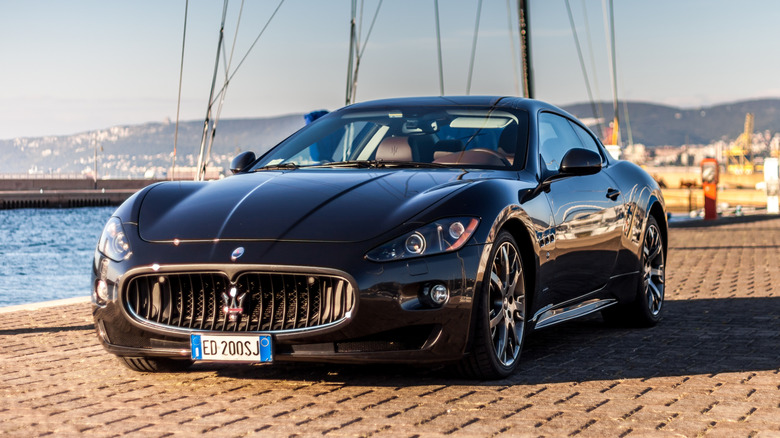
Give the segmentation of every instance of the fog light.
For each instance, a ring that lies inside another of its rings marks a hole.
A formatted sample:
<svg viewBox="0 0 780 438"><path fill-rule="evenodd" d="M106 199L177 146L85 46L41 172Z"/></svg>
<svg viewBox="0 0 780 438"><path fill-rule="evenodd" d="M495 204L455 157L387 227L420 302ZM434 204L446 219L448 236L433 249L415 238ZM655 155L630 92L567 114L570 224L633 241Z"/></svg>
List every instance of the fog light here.
<svg viewBox="0 0 780 438"><path fill-rule="evenodd" d="M108 288L107 283L103 280L99 280L96 285L95 291L98 303L105 303L108 299Z"/></svg>
<svg viewBox="0 0 780 438"><path fill-rule="evenodd" d="M433 286L425 286L422 291L422 301L431 306L440 307L448 301L449 297L449 291L445 285L441 284L437 284Z"/></svg>

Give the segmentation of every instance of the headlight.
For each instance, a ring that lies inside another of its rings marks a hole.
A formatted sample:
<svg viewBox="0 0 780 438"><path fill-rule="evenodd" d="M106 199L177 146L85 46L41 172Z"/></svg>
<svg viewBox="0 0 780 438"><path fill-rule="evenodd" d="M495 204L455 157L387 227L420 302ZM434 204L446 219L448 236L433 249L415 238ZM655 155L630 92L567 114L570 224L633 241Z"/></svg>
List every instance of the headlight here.
<svg viewBox="0 0 780 438"><path fill-rule="evenodd" d="M130 246L120 220L116 217L111 217L105 226L98 244L98 250L104 255L115 261L121 261L129 258L132 254Z"/></svg>
<svg viewBox="0 0 780 438"><path fill-rule="evenodd" d="M366 258L372 261L381 262L433 255L457 250L464 246L476 229L480 219L464 217L457 218L447 218L426 225L377 247L366 254Z"/></svg>

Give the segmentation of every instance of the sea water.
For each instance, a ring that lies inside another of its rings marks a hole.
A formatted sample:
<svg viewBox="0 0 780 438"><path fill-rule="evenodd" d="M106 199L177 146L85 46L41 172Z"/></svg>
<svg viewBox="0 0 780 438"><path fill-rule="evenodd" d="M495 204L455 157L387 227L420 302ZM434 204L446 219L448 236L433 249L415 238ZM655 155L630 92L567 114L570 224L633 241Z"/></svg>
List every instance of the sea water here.
<svg viewBox="0 0 780 438"><path fill-rule="evenodd" d="M56 209L22 209L0 210L0 307L90 295L91 266L96 245L104 226L116 207L94 207L90 208Z"/></svg>

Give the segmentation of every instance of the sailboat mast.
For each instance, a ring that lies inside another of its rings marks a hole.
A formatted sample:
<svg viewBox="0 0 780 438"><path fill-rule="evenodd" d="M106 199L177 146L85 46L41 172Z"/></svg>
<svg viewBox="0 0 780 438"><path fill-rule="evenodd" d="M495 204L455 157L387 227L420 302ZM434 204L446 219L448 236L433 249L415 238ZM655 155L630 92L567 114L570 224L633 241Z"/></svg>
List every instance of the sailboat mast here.
<svg viewBox="0 0 780 438"><path fill-rule="evenodd" d="M534 99L534 92L531 63L529 23L528 4L527 0L518 0L518 10L519 30L520 46L522 63L523 93L524 97Z"/></svg>
<svg viewBox="0 0 780 438"><path fill-rule="evenodd" d="M613 92L613 106L614 114L612 135L611 144L615 145L619 145L620 141L619 122L619 114L617 82L616 52L615 47L615 36L614 15L613 0L609 0L609 30L608 41L610 45L610 63L611 69L610 69ZM607 19L606 0L604 0L603 6L605 7L604 14L606 23Z"/></svg>
<svg viewBox="0 0 780 438"><path fill-rule="evenodd" d="M350 105L352 98L353 76L353 69L355 53L356 33L356 18L357 0L352 0L351 3L350 39L349 48L348 67L346 90L346 100L345 98L346 105Z"/></svg>
<svg viewBox="0 0 780 438"><path fill-rule="evenodd" d="M437 46L438 64L439 81L440 95L444 96L444 87L443 64L442 56L441 39L440 25L439 14L439 7L438 0L434 0L435 18L435 26Z"/></svg>
<svg viewBox="0 0 780 438"><path fill-rule="evenodd" d="M225 22L228 2L225 0L223 8L223 12L219 34L214 70L210 94L209 96L206 116L203 129L198 161L198 167L195 179L197 181L203 181L205 178L205 170L206 166L205 153L206 142L207 140L213 103L213 99L219 65L220 55L223 42Z"/></svg>

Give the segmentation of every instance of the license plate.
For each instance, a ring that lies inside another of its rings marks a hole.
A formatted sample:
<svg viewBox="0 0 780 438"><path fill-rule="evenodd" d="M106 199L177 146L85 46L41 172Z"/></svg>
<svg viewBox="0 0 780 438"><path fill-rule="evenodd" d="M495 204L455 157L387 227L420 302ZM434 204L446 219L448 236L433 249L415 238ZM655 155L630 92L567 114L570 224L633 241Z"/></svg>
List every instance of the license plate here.
<svg viewBox="0 0 780 438"><path fill-rule="evenodd" d="M273 344L271 335L267 334L253 335L225 335L191 334L191 359L202 361L228 361L269 363L273 361Z"/></svg>

